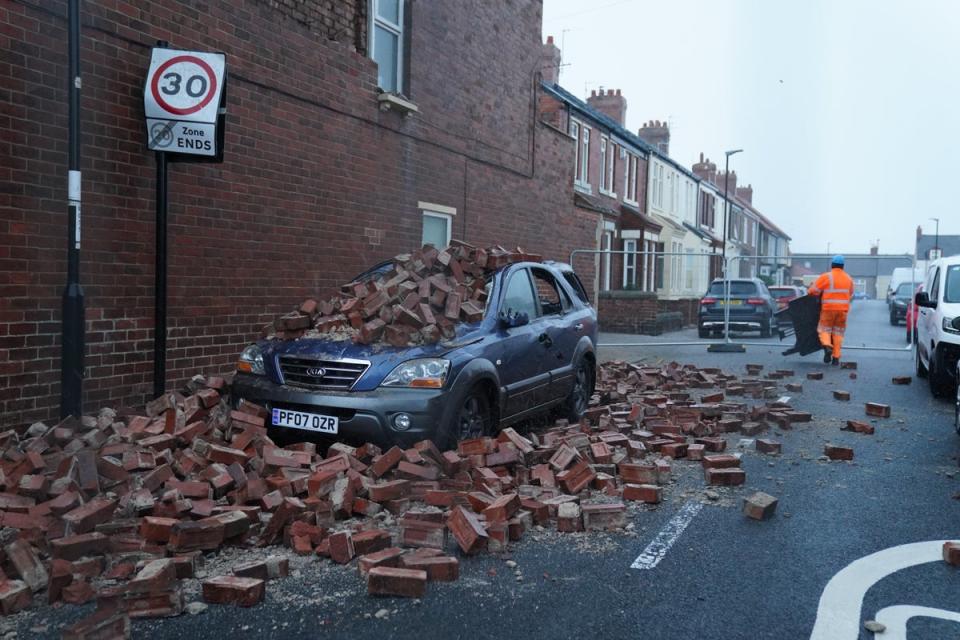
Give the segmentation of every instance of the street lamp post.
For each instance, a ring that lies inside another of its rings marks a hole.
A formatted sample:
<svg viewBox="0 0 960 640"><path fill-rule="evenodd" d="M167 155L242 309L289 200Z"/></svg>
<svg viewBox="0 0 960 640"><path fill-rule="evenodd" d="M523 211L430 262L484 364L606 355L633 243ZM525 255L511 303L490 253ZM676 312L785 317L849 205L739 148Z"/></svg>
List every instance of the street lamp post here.
<svg viewBox="0 0 960 640"><path fill-rule="evenodd" d="M930 220L935 221L936 224L935 229L935 243L934 250L938 258L940 257L939 248L939 218L935 217L931 217Z"/></svg>
<svg viewBox="0 0 960 640"><path fill-rule="evenodd" d="M722 253L723 268L725 278L727 275L726 252L726 247L728 235L729 219L729 201L728 196L729 174L729 166L730 156L743 151L742 149L725 151L724 197L724 227Z"/></svg>

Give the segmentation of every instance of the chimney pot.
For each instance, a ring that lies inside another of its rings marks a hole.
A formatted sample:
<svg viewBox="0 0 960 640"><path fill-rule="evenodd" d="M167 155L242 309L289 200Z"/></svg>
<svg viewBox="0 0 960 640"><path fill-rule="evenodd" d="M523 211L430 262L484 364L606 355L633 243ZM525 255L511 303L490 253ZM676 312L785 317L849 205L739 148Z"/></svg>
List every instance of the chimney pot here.
<svg viewBox="0 0 960 640"><path fill-rule="evenodd" d="M596 97L597 95L597 94L596 90L592 90L591 93L591 97Z"/></svg>
<svg viewBox="0 0 960 640"><path fill-rule="evenodd" d="M554 38L552 35L548 35L547 40L547 44L553 44L554 42Z"/></svg>
<svg viewBox="0 0 960 640"><path fill-rule="evenodd" d="M616 89L616 96L621 96L621 89L617 88L619 89Z"/></svg>

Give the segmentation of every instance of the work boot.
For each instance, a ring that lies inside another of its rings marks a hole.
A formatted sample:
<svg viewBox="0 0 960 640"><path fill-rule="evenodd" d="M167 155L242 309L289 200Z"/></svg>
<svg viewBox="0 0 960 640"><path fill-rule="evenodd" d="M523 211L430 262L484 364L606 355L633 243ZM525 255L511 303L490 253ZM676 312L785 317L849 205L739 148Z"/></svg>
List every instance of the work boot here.
<svg viewBox="0 0 960 640"><path fill-rule="evenodd" d="M839 366L840 364L840 359L835 357L833 357L831 363L832 366Z"/></svg>
<svg viewBox="0 0 960 640"><path fill-rule="evenodd" d="M832 357L832 348L824 346L823 349L824 354L823 358L823 362L830 365Z"/></svg>

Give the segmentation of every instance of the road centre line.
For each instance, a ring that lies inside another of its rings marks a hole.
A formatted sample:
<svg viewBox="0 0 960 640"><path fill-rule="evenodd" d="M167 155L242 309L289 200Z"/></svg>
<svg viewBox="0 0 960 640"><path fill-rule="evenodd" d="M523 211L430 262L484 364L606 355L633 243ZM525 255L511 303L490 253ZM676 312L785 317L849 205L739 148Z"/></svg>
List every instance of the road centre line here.
<svg viewBox="0 0 960 640"><path fill-rule="evenodd" d="M691 501L683 505L677 513L663 528L631 565L631 569L652 569L656 567L703 506L701 502Z"/></svg>

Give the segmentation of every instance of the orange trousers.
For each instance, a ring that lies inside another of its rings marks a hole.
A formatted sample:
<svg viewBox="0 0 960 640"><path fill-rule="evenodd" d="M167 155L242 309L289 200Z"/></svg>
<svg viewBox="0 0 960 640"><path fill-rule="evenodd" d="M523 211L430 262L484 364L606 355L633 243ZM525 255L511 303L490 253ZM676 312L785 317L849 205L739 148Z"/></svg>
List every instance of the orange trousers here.
<svg viewBox="0 0 960 640"><path fill-rule="evenodd" d="M828 348L832 348L832 357L839 359L841 355L841 347L843 342L847 319L848 310L831 310L821 309L818 326L818 332L820 341L823 346Z"/></svg>

